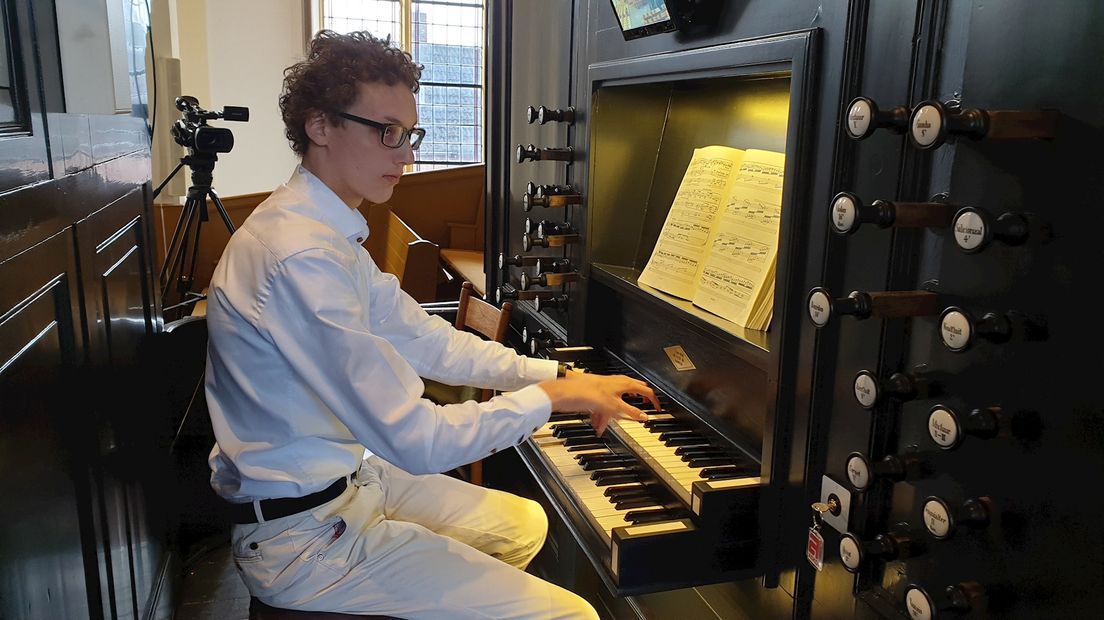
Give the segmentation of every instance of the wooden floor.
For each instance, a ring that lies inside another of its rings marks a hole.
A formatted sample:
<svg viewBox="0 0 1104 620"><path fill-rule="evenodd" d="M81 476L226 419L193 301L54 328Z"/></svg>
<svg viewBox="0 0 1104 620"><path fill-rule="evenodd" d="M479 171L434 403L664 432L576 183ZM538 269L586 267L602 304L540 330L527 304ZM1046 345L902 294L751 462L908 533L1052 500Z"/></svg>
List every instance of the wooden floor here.
<svg viewBox="0 0 1104 620"><path fill-rule="evenodd" d="M214 548L195 559L185 572L181 580L181 590L174 620L248 620L249 594L237 572L232 560L228 542Z"/></svg>

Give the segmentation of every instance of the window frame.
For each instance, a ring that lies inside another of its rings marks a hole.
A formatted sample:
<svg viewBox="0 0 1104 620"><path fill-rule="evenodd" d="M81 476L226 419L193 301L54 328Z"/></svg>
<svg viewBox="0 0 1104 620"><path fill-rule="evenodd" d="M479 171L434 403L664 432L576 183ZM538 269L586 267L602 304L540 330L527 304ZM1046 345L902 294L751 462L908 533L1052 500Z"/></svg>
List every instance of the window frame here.
<svg viewBox="0 0 1104 620"><path fill-rule="evenodd" d="M477 120L478 136L480 148L477 161L447 161L420 159L419 152L415 152L416 160L411 169L417 172L420 166L428 166L427 170L442 169L485 164L487 159L486 148L486 102L487 54L486 50L487 4L486 0L481 0L479 7L483 12L483 40L480 44L482 61L481 84L468 84L457 82L437 82L421 81L419 86L471 88L478 91L480 116ZM417 1L433 1L431 0L397 0L400 7L400 28L401 36L400 47L412 55L414 22L413 15L413 4ZM313 35L326 26L325 21L325 5L328 0L307 0L308 6L305 33L304 50L308 49Z"/></svg>

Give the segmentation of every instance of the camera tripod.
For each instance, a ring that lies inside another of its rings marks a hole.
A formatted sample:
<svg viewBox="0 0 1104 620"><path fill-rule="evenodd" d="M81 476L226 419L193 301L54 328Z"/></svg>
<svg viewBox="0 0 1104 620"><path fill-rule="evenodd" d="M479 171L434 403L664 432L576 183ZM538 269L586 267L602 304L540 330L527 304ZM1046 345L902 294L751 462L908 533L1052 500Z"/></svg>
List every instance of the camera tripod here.
<svg viewBox="0 0 1104 620"><path fill-rule="evenodd" d="M198 254L202 222L209 221L208 198L214 203L216 210L229 232L233 234L235 228L212 185L213 169L217 156L213 153L194 152L183 157L178 165L154 192L154 198L184 165L191 167L191 185L188 189L184 205L166 252L165 261L159 274L162 303L169 304L162 309L164 313L196 303L206 296L192 291ZM170 300L170 295L174 292L174 282L176 295Z"/></svg>

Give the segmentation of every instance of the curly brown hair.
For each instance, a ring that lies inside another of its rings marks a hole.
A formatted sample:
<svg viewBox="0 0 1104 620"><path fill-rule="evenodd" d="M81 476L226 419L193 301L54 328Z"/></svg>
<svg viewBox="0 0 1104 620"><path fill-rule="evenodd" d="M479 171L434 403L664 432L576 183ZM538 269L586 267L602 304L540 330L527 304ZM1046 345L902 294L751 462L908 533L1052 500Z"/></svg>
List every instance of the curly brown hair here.
<svg viewBox="0 0 1104 620"><path fill-rule="evenodd" d="M392 45L389 37L380 39L367 32L337 33L331 30L321 30L313 37L306 59L285 69L283 87L279 103L287 137L293 150L300 156L305 155L310 142L305 130L305 123L311 114L320 111L327 115L327 121L335 126L345 122L330 112L343 110L355 102L360 83L406 84L415 94L419 89L419 82L423 67L412 61L410 54Z"/></svg>

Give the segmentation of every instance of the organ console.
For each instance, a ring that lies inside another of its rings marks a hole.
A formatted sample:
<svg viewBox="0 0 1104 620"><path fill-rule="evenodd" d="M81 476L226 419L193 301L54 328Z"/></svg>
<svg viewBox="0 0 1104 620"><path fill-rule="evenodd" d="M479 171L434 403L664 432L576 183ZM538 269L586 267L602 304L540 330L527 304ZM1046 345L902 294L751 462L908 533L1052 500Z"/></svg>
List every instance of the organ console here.
<svg viewBox="0 0 1104 620"><path fill-rule="evenodd" d="M869 205L864 205L858 197L848 192L840 192L831 200L830 219L833 231L841 235L849 235L858 230L863 223L875 224L880 228L896 227L901 228L945 228L950 226L957 208L938 200L926 202L901 202L878 200Z"/></svg>
<svg viewBox="0 0 1104 620"><path fill-rule="evenodd" d="M815 287L808 296L807 305L809 316L817 328L826 326L833 315L850 315L860 320L872 317L885 318L898 318L933 315L938 311L938 295L929 291L896 291L874 292L853 291L845 298L833 298L827 290L821 287Z"/></svg>
<svg viewBox="0 0 1104 620"><path fill-rule="evenodd" d="M897 134L903 134L908 127L909 109L903 106L897 106L885 111L880 110L872 99L865 97L857 97L848 105L845 126L847 135L854 140L860 140L870 137L877 129L886 128Z"/></svg>
<svg viewBox="0 0 1104 620"><path fill-rule="evenodd" d="M983 139L1049 139L1054 137L1059 115L1055 110L1023 111L988 111L974 108L958 109L957 103L945 104L931 99L916 105L909 118L910 142L919 149L933 149L945 143L952 136L966 137L974 140Z"/></svg>
<svg viewBox="0 0 1104 620"><path fill-rule="evenodd" d="M676 584L690 585L726 580L754 563L754 543L758 529L759 464L692 415L662 390L656 390L661 409L634 397L625 400L647 412L647 422L612 421L607 433L598 437L583 416L558 414L519 448L523 459L573 522L581 526L579 533L590 552L604 551L600 556L612 586L621 594L660 590ZM568 356L577 368L596 373L641 376L615 356L587 347L574 347ZM563 359L565 355L550 350L550 358Z"/></svg>
<svg viewBox="0 0 1104 620"><path fill-rule="evenodd" d="M819 3L812 23L798 2L732 3L712 36L695 40L683 32L628 41L615 37L618 19L607 0L566 3L499 3L496 16L515 28L504 47L513 67L488 83L488 114L501 114L488 132L488 242L505 272L488 274L504 298L515 299L513 342L527 351L642 378L657 388L664 405L643 425L621 424L595 439L578 419L555 419L520 448L527 494L543 502L552 522L548 548L534 570L589 599L604 617L661 620L675 611L685 617L928 617L969 611L973 617L1080 617L1079 597L1098 607L1104 595L1097 543L1083 555L1064 551L1085 543L1101 509L1090 489L1104 469L1092 422L1102 406L1091 367L1065 362L1104 347L1098 330L1080 329L1099 256L1101 149L1093 148L1104 119L1092 81L1104 52L1098 20L1039 20L1051 10L1084 16L1079 0L1006 0L998 17L973 3ZM785 153L784 169L737 178L781 190L781 208L767 208L751 191L711 205L708 174L678 200L693 152L712 144ZM773 317L764 332L742 329L709 309L740 302L755 241L740 234L736 220L768 225L776 243ZM809 500L835 498L841 509L821 526L852 535L832 567L805 562ZM993 612L966 585L977 579L993 599L995 583L1030 584L1031 597L1008 600ZM672 279L694 281L687 297L651 285L658 266ZM557 209L544 225L535 216L524 236L517 227L539 207ZM928 542L923 555L900 551L904 540ZM572 161L568 166L523 166L521 161ZM1069 464L1093 476L1052 475ZM570 47L549 32L572 32ZM677 227L665 224L677 202ZM701 260L682 245L707 249ZM946 100L969 96L974 108ZM693 598L709 609L683 609Z"/></svg>
<svg viewBox="0 0 1104 620"><path fill-rule="evenodd" d="M528 161L564 161L570 163L575 157L574 151L572 147L565 147L555 148L549 147L543 148L539 148L532 144L525 146L519 144L516 148L516 160L518 164Z"/></svg>

